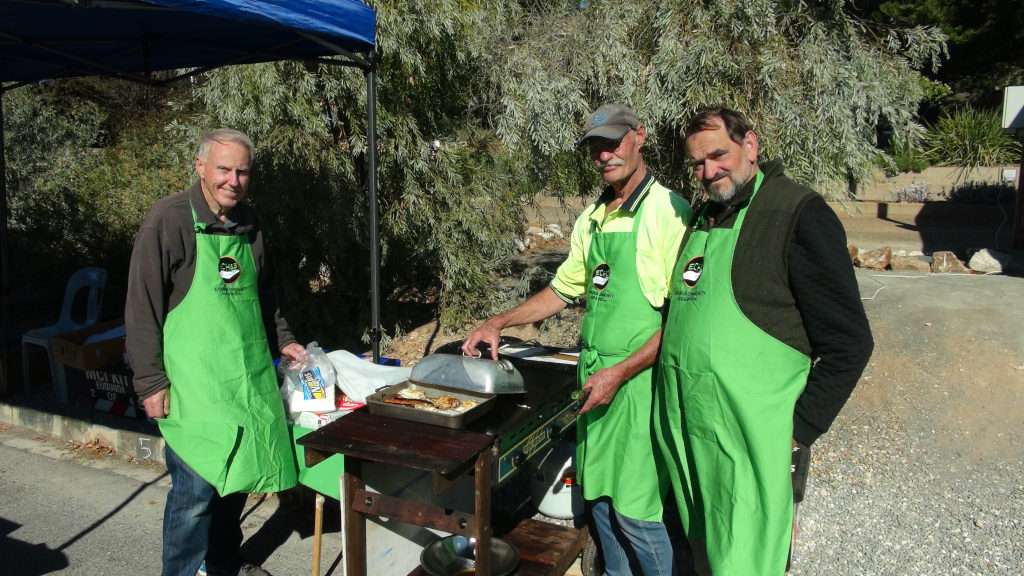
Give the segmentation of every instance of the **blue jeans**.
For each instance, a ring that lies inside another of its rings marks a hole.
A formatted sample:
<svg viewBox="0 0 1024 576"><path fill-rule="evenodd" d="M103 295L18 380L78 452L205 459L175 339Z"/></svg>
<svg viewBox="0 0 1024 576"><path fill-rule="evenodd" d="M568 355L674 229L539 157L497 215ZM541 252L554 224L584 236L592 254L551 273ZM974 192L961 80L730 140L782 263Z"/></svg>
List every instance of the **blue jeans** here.
<svg viewBox="0 0 1024 576"><path fill-rule="evenodd" d="M177 456L170 447L165 446L165 458L172 484L167 500L163 520L163 576L195 576L200 565L205 559L209 576L236 576L242 564L239 552L243 537L240 519L246 500L246 494L238 493L220 497L214 487L205 481Z"/></svg>
<svg viewBox="0 0 1024 576"><path fill-rule="evenodd" d="M636 520L622 515L614 510L611 500L607 498L589 501L592 519L605 567L605 576L629 576L634 574L648 576L672 576L675 570L673 548L665 523Z"/></svg>

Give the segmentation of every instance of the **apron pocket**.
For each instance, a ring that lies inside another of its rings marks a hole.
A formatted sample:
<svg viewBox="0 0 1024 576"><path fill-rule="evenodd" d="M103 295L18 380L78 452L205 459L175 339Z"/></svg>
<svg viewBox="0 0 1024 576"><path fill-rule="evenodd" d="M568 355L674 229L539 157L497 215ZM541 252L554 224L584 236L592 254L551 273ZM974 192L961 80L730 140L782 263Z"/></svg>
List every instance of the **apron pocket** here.
<svg viewBox="0 0 1024 576"><path fill-rule="evenodd" d="M169 446L188 466L217 490L219 494L223 495L228 469L241 441L242 428L234 424L217 421L187 421L162 419L157 421L162 435Z"/></svg>

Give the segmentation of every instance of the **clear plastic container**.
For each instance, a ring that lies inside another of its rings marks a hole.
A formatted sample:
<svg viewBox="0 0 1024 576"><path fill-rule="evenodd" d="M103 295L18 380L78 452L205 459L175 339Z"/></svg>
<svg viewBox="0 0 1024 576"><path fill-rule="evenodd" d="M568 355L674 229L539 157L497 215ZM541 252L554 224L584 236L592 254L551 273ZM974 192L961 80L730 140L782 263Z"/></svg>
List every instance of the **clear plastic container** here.
<svg viewBox="0 0 1024 576"><path fill-rule="evenodd" d="M281 365L284 378L283 394L289 413L307 412L327 412L335 409L335 392L337 377L333 365L316 341L306 345L306 354L301 360Z"/></svg>

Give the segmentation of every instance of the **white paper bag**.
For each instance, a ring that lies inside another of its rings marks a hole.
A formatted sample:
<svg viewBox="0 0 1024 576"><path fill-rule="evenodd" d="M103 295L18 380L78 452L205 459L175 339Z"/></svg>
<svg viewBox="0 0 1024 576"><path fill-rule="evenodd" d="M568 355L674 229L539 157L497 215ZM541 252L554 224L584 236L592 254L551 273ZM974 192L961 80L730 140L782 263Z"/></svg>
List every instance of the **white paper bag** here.
<svg viewBox="0 0 1024 576"><path fill-rule="evenodd" d="M411 373L411 368L379 365L363 359L347 351L339 350L326 354L334 365L337 378L337 385L350 399L365 404L366 397L381 388L402 382L408 379Z"/></svg>

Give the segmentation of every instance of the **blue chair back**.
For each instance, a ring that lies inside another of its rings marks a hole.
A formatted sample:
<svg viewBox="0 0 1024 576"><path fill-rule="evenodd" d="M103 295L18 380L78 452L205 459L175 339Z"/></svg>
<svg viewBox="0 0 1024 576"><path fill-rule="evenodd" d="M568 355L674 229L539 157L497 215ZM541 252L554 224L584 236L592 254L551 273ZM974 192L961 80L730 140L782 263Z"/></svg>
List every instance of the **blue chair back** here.
<svg viewBox="0 0 1024 576"><path fill-rule="evenodd" d="M57 324L64 330L74 330L95 324L99 319L102 309L103 296L107 279L107 273L105 269L97 267L85 267L75 272L69 279L66 288L60 318ZM87 298L86 315L83 321L76 321L72 316L74 303L78 293L83 290L88 290Z"/></svg>

